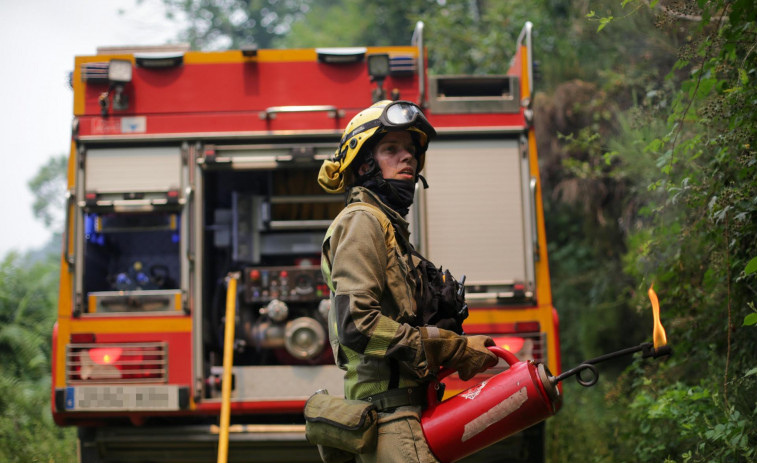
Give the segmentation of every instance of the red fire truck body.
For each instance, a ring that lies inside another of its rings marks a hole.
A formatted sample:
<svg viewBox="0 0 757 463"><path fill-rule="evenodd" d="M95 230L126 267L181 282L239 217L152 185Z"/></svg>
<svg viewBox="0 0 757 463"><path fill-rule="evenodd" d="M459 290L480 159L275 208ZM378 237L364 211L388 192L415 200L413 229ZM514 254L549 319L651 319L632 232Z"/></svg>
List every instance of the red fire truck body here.
<svg viewBox="0 0 757 463"><path fill-rule="evenodd" d="M155 48L98 50L98 55L77 57L73 74L74 120L68 175L69 198L63 247L58 319L53 336L52 409L57 424L78 426L80 461L207 461L213 458L218 438L227 275L240 275L235 305L235 336L232 375L230 461L318 461L317 451L305 441L302 411L306 399L318 388L341 394L343 373L334 366L325 323L330 295L320 273L320 244L328 224L343 206L344 197L324 195L315 181L321 161L332 156L347 121L377 99L404 99L420 104L438 133L428 152L425 173L431 188L419 189L410 216L413 244L425 255L460 278L464 273L470 314L463 327L468 334L487 334L520 357L544 363L555 373L560 371L557 317L552 305L537 160L530 102L533 88L530 23L524 29L508 72L492 76L427 76L421 23L410 47L393 47L205 52ZM542 457L543 428L504 441L530 462ZM454 394L471 385L450 376L446 394ZM489 461L484 453L465 461Z"/></svg>

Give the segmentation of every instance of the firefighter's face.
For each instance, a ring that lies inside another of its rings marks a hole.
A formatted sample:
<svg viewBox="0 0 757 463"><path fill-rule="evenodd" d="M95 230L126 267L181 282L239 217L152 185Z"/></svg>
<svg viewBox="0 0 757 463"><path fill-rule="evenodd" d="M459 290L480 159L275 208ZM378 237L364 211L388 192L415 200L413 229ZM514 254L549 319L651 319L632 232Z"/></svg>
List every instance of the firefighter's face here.
<svg viewBox="0 0 757 463"><path fill-rule="evenodd" d="M418 162L415 154L416 148L410 133L406 131L400 131L398 132L388 132L378 143L374 149L374 158L382 173L383 179L411 180L415 179L416 170ZM360 167L360 175L367 173L368 166L365 164Z"/></svg>

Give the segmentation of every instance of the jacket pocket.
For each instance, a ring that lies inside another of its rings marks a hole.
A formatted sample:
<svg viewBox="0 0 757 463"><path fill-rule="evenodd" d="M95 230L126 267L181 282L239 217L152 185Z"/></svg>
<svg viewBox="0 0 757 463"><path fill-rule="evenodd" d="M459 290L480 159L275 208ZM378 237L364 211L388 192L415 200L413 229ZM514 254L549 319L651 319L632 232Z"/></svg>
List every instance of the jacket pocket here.
<svg viewBox="0 0 757 463"><path fill-rule="evenodd" d="M376 447L377 440L378 418L375 406L368 401L348 400L323 393L316 393L309 398L304 409L304 415L306 422L306 437L310 442L321 446L340 449L344 451L357 454L372 452Z"/></svg>

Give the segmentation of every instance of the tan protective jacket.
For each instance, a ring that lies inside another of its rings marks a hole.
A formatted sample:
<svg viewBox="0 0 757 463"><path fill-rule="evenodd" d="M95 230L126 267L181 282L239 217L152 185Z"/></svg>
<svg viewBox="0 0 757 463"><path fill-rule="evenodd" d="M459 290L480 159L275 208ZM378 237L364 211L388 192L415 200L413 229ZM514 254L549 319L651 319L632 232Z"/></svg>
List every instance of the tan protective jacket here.
<svg viewBox="0 0 757 463"><path fill-rule="evenodd" d="M331 289L331 309L329 313L329 337L337 365L345 371L345 398L358 399L385 391L390 387L411 387L420 385L430 378L417 321L417 310L414 294L417 276L410 268L407 254L398 243L392 221L396 224L406 243L409 243L408 224L401 216L380 201L374 193L362 187L356 187L351 190L348 204L332 223L325 236L322 248L322 272Z"/></svg>

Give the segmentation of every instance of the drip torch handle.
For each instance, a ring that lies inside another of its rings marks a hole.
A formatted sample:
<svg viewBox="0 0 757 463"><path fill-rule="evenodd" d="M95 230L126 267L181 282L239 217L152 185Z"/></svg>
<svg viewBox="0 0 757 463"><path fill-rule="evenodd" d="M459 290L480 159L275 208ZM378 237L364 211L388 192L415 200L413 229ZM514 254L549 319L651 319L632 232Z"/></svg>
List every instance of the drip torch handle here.
<svg viewBox="0 0 757 463"><path fill-rule="evenodd" d="M437 375L437 378L429 384L428 394L427 395L429 404L440 402L440 399L437 395L437 391L442 390L444 385L440 384L442 380L456 371L452 368L442 367ZM519 362L519 359L511 352L501 347L495 346L491 346L487 348L498 357L504 360L511 366Z"/></svg>
<svg viewBox="0 0 757 463"><path fill-rule="evenodd" d="M507 362L511 366L520 360L511 352L501 347L496 346L488 347L488 349L493 353Z"/></svg>
<svg viewBox="0 0 757 463"><path fill-rule="evenodd" d="M511 366L515 363L519 362L518 358L514 354L507 350L503 348L496 346L491 346L487 348L498 357L504 360ZM438 382L457 371L453 369L446 367L442 367L437 375L436 382Z"/></svg>

